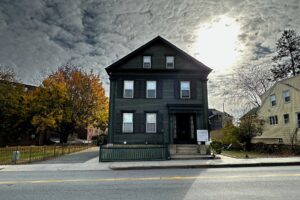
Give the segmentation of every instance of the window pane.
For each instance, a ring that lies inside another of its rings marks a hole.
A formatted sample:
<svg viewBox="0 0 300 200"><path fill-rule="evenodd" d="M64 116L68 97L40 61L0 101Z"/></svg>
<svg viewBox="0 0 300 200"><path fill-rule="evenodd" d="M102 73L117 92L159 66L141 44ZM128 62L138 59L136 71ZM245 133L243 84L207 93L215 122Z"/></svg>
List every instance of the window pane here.
<svg viewBox="0 0 300 200"><path fill-rule="evenodd" d="M143 62L146 63L151 63L151 56L143 56Z"/></svg>
<svg viewBox="0 0 300 200"><path fill-rule="evenodd" d="M188 81L181 81L181 90L190 90L190 82Z"/></svg>
<svg viewBox="0 0 300 200"><path fill-rule="evenodd" d="M156 81L147 81L147 89L156 90Z"/></svg>
<svg viewBox="0 0 300 200"><path fill-rule="evenodd" d="M174 56L167 56L166 58L166 62L169 63L174 63Z"/></svg>
<svg viewBox="0 0 300 200"><path fill-rule="evenodd" d="M123 123L132 123L133 121L133 113L123 113Z"/></svg>
<svg viewBox="0 0 300 200"><path fill-rule="evenodd" d="M124 89L129 89L133 90L134 85L134 81L124 81Z"/></svg>
<svg viewBox="0 0 300 200"><path fill-rule="evenodd" d="M147 98L156 98L156 90L147 90Z"/></svg>
<svg viewBox="0 0 300 200"><path fill-rule="evenodd" d="M146 132L156 132L156 124L154 123L147 123L147 128Z"/></svg>
<svg viewBox="0 0 300 200"><path fill-rule="evenodd" d="M147 112L146 121L148 123L156 123L156 113L150 113L152 114L148 113Z"/></svg>
<svg viewBox="0 0 300 200"><path fill-rule="evenodd" d="M133 132L133 124L131 123L123 123L123 132Z"/></svg>
<svg viewBox="0 0 300 200"><path fill-rule="evenodd" d="M190 95L190 94L189 90L182 90L181 93L182 97L189 97Z"/></svg>

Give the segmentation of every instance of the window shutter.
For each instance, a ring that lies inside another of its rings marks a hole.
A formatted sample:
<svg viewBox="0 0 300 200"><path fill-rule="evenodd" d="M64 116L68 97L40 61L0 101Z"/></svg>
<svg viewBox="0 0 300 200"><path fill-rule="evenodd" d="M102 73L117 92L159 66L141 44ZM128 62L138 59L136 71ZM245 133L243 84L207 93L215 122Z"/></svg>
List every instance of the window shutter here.
<svg viewBox="0 0 300 200"><path fill-rule="evenodd" d="M157 83L157 98L161 99L162 97L163 99L163 80L158 80Z"/></svg>
<svg viewBox="0 0 300 200"><path fill-rule="evenodd" d="M133 132L135 133L139 133L140 131L141 116L141 113L134 113L133 116Z"/></svg>
<svg viewBox="0 0 300 200"><path fill-rule="evenodd" d="M139 116L140 120L139 127L140 132L142 133L146 133L146 113L141 113Z"/></svg>
<svg viewBox="0 0 300 200"><path fill-rule="evenodd" d="M191 81L191 97L192 99L196 99L197 97L197 82L198 81L195 80Z"/></svg>
<svg viewBox="0 0 300 200"><path fill-rule="evenodd" d="M122 133L122 120L123 122L122 116L123 118L122 113L117 113L116 116L115 120L116 124L115 132L118 133Z"/></svg>
<svg viewBox="0 0 300 200"><path fill-rule="evenodd" d="M124 84L124 80L117 80L117 97L119 98L123 98L123 94Z"/></svg>
<svg viewBox="0 0 300 200"><path fill-rule="evenodd" d="M145 80L141 80L139 81L140 89L140 98L146 98L146 81Z"/></svg>
<svg viewBox="0 0 300 200"><path fill-rule="evenodd" d="M174 80L174 98L179 99L180 97L180 82L178 80Z"/></svg>
<svg viewBox="0 0 300 200"><path fill-rule="evenodd" d="M134 98L140 98L140 92L141 94L140 89L140 82L139 84L140 81L139 80L135 80L134 83Z"/></svg>
<svg viewBox="0 0 300 200"><path fill-rule="evenodd" d="M157 133L163 133L164 132L164 128L163 123L164 125L163 117L163 113L158 113L157 116Z"/></svg>

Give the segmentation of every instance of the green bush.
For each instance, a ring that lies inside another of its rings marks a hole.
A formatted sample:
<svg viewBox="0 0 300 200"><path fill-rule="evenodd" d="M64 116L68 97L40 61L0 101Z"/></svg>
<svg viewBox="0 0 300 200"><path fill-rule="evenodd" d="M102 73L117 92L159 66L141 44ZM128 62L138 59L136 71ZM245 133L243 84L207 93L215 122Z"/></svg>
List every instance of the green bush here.
<svg viewBox="0 0 300 200"><path fill-rule="evenodd" d="M102 145L107 143L107 135L105 134L101 134L99 135L93 136L92 139L93 143L98 146Z"/></svg>
<svg viewBox="0 0 300 200"><path fill-rule="evenodd" d="M223 143L221 141L213 140L210 144L210 146L214 153L219 154L221 154L223 147Z"/></svg>

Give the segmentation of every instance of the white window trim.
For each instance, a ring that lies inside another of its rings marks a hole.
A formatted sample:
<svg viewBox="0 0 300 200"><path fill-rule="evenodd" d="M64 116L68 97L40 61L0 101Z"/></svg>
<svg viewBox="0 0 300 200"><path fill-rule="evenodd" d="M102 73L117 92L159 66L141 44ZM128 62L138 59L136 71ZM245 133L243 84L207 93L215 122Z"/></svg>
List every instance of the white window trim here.
<svg viewBox="0 0 300 200"><path fill-rule="evenodd" d="M157 113L146 113L146 133L156 133L157 131ZM154 114L155 116L155 130L153 131L149 131L148 129L148 125L147 118L148 114Z"/></svg>
<svg viewBox="0 0 300 200"><path fill-rule="evenodd" d="M143 68L147 69L151 69L152 67L152 56L146 55L144 56L143 57ZM147 57L151 58L150 59L150 67L145 67L145 62L146 64L145 59Z"/></svg>
<svg viewBox="0 0 300 200"><path fill-rule="evenodd" d="M123 87L123 98L130 98L128 99L134 98L134 81L132 80L124 80ZM125 82L132 82L132 96L130 97L126 97L125 94Z"/></svg>
<svg viewBox="0 0 300 200"><path fill-rule="evenodd" d="M180 98L183 99L190 99L191 97L191 82L189 81L180 81ZM183 92L182 87L182 83L184 82L188 82L189 84L189 91L188 89L189 93L189 97L183 97L182 94L182 90Z"/></svg>
<svg viewBox="0 0 300 200"><path fill-rule="evenodd" d="M125 133L133 133L133 113L127 112L129 113L123 113L122 116L122 132ZM131 124L131 131L126 131L124 130L125 128L124 115L127 114L131 114L132 118L131 122L132 121L131 123L127 123L127 124Z"/></svg>
<svg viewBox="0 0 300 200"><path fill-rule="evenodd" d="M283 90L283 98L285 103L289 103L291 101L290 92L289 90L285 90L284 92ZM286 101L286 97L289 97L289 101ZM285 93L288 92L288 96L285 96Z"/></svg>
<svg viewBox="0 0 300 200"><path fill-rule="evenodd" d="M275 107L277 103L276 99L276 95L274 94L272 95L270 95L270 101L272 108L274 105ZM273 100L272 102L272 97L274 96L275 105L272 104Z"/></svg>
<svg viewBox="0 0 300 200"><path fill-rule="evenodd" d="M174 69L175 67L175 57L173 56L166 56L166 69ZM168 63L167 61L168 57L172 57L173 59L172 65L173 64L171 68L170 66L169 68Z"/></svg>
<svg viewBox="0 0 300 200"><path fill-rule="evenodd" d="M146 81L146 98L148 98L152 99L157 98L157 81ZM155 96L153 97L149 97L148 92L148 82L155 82Z"/></svg>

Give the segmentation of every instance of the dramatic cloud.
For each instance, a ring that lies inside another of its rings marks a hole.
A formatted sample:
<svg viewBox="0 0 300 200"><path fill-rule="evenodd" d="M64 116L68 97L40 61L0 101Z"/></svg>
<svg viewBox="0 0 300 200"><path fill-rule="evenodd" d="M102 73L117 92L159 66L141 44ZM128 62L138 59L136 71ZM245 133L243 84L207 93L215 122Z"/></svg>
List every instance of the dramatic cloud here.
<svg viewBox="0 0 300 200"><path fill-rule="evenodd" d="M144 0L50 0L0 0L0 64L15 67L21 80L26 83L39 83L42 72L54 70L65 63L70 63L100 73L106 86L109 84L104 68L159 34L197 58L201 58L199 48L204 47L199 41L199 31L206 27L218 32L218 25L225 30L229 27L237 28L231 30L238 30L232 39L234 45L232 50L236 54L229 54L236 57L228 68L221 66L209 66L215 69L210 78L219 73L224 73L231 68L263 61L269 62L268 58L274 53L275 42L285 28L295 29L300 34L300 2L296 0L255 0L251 1L229 0L220 1L216 0L162 0L158 1ZM214 100L211 94L211 105L220 108L221 102ZM224 18L228 21L220 24ZM224 36L225 41L231 38Z"/></svg>

